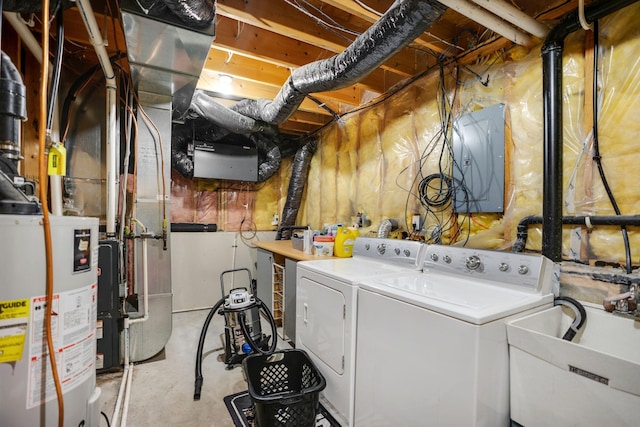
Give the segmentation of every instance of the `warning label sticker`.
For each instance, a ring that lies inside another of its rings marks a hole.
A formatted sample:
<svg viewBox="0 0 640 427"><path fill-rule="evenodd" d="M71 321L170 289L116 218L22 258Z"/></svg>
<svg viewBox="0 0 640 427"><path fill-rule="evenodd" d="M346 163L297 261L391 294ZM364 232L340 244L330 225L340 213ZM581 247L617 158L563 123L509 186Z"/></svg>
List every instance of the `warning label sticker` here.
<svg viewBox="0 0 640 427"><path fill-rule="evenodd" d="M0 301L0 363L13 362L21 360L25 341L30 311L29 299L19 300Z"/></svg>
<svg viewBox="0 0 640 427"><path fill-rule="evenodd" d="M88 381L95 373L95 364L96 346L95 337L97 313L97 283L71 291L54 294L51 303L51 334L55 350L55 358L63 394ZM33 324L29 344L29 370L27 392L27 410L57 397L48 353L45 327L47 298L42 296L32 298L30 312Z"/></svg>

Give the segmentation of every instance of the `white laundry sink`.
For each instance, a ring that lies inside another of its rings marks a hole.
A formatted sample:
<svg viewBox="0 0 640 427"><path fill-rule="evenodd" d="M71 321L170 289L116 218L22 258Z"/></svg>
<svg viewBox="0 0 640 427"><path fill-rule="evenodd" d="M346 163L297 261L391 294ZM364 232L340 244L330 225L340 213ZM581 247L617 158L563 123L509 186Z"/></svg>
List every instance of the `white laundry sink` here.
<svg viewBox="0 0 640 427"><path fill-rule="evenodd" d="M611 314L596 308L586 307L587 317L586 322L572 341L565 341L562 337L573 321L573 312L569 308L558 306L507 323L508 338L510 353L511 419L526 427L555 425L590 426L612 425L619 426L637 426L639 421L636 408L640 407L640 321Z"/></svg>

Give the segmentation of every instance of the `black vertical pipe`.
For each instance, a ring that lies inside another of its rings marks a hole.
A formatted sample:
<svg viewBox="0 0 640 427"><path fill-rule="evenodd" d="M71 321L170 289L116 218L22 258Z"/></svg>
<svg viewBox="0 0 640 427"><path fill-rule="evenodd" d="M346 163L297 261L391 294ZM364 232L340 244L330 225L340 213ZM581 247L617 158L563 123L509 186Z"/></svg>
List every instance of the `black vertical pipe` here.
<svg viewBox="0 0 640 427"><path fill-rule="evenodd" d="M542 235L542 254L555 262L561 261L562 241L562 213L563 209L562 192L563 181L562 172L563 131L562 118L563 114L562 95L562 56L565 37L581 28L578 11L575 10L564 17L561 22L550 31L542 47L543 71L544 152L543 179L543 212ZM601 0L588 4L584 9L585 19L589 22L593 22L638 1L639 0Z"/></svg>

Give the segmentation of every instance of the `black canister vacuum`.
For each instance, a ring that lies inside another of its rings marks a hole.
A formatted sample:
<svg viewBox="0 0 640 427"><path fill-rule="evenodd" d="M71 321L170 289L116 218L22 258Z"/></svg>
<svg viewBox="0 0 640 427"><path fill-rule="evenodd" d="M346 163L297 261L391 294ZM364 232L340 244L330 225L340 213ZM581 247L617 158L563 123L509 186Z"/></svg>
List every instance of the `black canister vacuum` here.
<svg viewBox="0 0 640 427"><path fill-rule="evenodd" d="M223 297L212 307L205 321L200 335L197 352L195 372L195 385L194 400L199 400L203 383L202 368L203 349L209 325L215 313L223 315L225 319L225 352L224 361L228 369L232 369L235 365L240 363L250 353L270 354L275 351L277 343L277 328L272 314L263 302L254 296L256 283L252 278L250 270L246 268L240 268L223 271L220 276L221 293ZM234 288L225 297L224 284L224 275L240 271L246 271L249 277L250 289L244 288ZM261 333L260 309L264 312L270 324L272 333L271 337ZM271 345L268 345L271 338Z"/></svg>

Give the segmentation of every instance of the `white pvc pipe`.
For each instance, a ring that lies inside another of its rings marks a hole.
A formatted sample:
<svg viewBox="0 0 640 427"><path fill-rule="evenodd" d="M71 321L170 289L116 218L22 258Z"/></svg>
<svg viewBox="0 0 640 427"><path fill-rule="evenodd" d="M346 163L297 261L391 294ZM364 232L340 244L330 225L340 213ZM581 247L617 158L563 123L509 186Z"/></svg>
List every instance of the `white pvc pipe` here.
<svg viewBox="0 0 640 427"><path fill-rule="evenodd" d="M507 3L503 0L471 0L472 2L477 4L521 29L541 39L545 38L549 31L549 28L515 7L512 5Z"/></svg>
<svg viewBox="0 0 640 427"><path fill-rule="evenodd" d="M42 49L38 41L29 28L20 18L16 12L3 12L4 17L12 26L29 51L34 55L40 63L42 59Z"/></svg>
<svg viewBox="0 0 640 427"><path fill-rule="evenodd" d="M533 39L527 34L514 27L486 10L476 5L470 3L466 0L437 0L441 3L485 27L506 38L519 45L532 46L534 43Z"/></svg>
<svg viewBox="0 0 640 427"><path fill-rule="evenodd" d="M123 409L122 420L120 426L126 427L128 415L128 412L130 397L131 386L133 377L133 364L130 364L129 369L129 374L127 380L126 390L125 395L125 400Z"/></svg>
<svg viewBox="0 0 640 427"><path fill-rule="evenodd" d="M114 71L111 65L109 57L91 6L90 0L77 0L77 5L88 32L89 37L97 55L106 79L106 149L107 193L106 231L107 237L115 237L116 210L117 208L117 151L116 138L117 134L116 123L116 102L117 98L116 91L116 81Z"/></svg>

